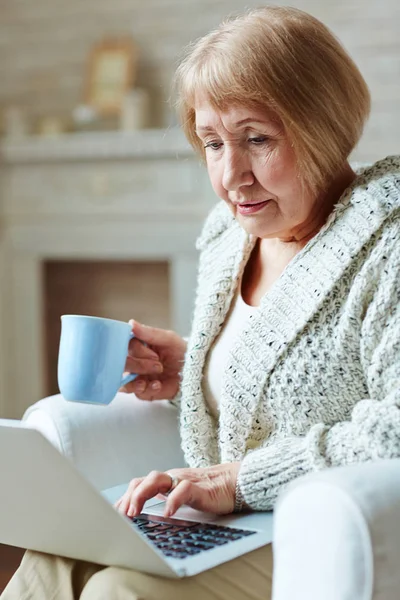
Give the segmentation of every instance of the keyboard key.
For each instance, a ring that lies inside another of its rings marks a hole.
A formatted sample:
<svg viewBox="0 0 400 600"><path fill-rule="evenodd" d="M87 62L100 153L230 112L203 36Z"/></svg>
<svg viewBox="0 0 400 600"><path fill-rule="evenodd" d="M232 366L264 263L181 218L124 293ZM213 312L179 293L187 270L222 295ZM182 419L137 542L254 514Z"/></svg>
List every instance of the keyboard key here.
<svg viewBox="0 0 400 600"><path fill-rule="evenodd" d="M162 540L166 540L168 539L164 534L163 532L159 533L156 529L155 531L153 530L154 531L149 531L146 535L149 539L156 540L154 539Z"/></svg>
<svg viewBox="0 0 400 600"><path fill-rule="evenodd" d="M158 531L167 531L171 530L173 526L172 525L164 524L160 524L158 528Z"/></svg>
<svg viewBox="0 0 400 600"><path fill-rule="evenodd" d="M170 549L171 547L171 545L167 542L157 542L156 545L158 548L163 549Z"/></svg>
<svg viewBox="0 0 400 600"><path fill-rule="evenodd" d="M205 541L209 541L218 546L223 545L229 542L230 540L226 538L211 538L210 536L210 539L205 539Z"/></svg>
<svg viewBox="0 0 400 600"><path fill-rule="evenodd" d="M214 547L214 544L212 543L201 541L193 541L192 544L195 548L196 547L206 550L204 549L210 549Z"/></svg>

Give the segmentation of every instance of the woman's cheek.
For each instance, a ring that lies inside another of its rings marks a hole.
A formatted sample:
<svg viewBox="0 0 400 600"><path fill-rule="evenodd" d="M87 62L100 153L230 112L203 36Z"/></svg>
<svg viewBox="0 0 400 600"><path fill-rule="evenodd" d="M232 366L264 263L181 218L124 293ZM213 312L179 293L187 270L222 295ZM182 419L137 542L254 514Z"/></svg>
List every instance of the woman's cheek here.
<svg viewBox="0 0 400 600"><path fill-rule="evenodd" d="M225 201L229 202L228 193L224 187L222 183L222 173L219 172L218 165L208 164L207 166L209 178L213 189L217 196L221 199Z"/></svg>

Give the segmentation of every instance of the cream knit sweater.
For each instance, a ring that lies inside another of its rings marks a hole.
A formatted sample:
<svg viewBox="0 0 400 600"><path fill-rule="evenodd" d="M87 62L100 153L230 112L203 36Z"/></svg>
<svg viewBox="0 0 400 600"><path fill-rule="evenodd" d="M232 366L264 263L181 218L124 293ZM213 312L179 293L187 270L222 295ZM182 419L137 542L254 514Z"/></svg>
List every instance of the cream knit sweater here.
<svg viewBox="0 0 400 600"><path fill-rule="evenodd" d="M343 195L323 228L294 258L265 296L231 349L223 377L219 424L209 412L202 393L202 378L207 353L223 324L239 280L255 242L237 223L224 203L220 202L208 217L198 244L200 255L197 294L191 332L182 375L180 411L182 445L187 463L193 468L231 461L242 461L239 482L245 501L255 510L267 510L272 508L280 491L292 480L308 472L363 461L400 456L400 157L390 157L358 172L358 177Z"/></svg>

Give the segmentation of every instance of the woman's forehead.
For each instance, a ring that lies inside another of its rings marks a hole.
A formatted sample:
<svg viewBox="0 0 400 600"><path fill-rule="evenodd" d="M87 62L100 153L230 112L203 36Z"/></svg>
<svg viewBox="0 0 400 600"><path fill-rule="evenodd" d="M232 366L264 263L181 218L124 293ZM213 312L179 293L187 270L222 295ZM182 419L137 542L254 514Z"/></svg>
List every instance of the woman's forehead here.
<svg viewBox="0 0 400 600"><path fill-rule="evenodd" d="M226 106L221 109L213 105L208 99L204 98L200 101L196 102L195 109L196 130L201 130L214 129L219 124L228 128L240 128L245 127L252 123L258 123L266 125L277 124L279 121L276 114L266 108L234 104Z"/></svg>

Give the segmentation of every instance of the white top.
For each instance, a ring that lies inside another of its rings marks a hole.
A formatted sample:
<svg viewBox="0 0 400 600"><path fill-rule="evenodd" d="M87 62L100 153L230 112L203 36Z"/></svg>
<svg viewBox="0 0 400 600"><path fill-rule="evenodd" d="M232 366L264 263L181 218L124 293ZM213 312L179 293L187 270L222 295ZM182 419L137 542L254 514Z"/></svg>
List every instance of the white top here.
<svg viewBox="0 0 400 600"><path fill-rule="evenodd" d="M259 308L251 306L245 303L241 294L241 286L239 283L238 290L235 296L222 329L209 352L205 367L203 383L203 393L211 414L217 419L219 415L219 401L221 393L222 376L226 369L226 364L230 350L234 343L235 339L239 334L243 328L248 318Z"/></svg>

